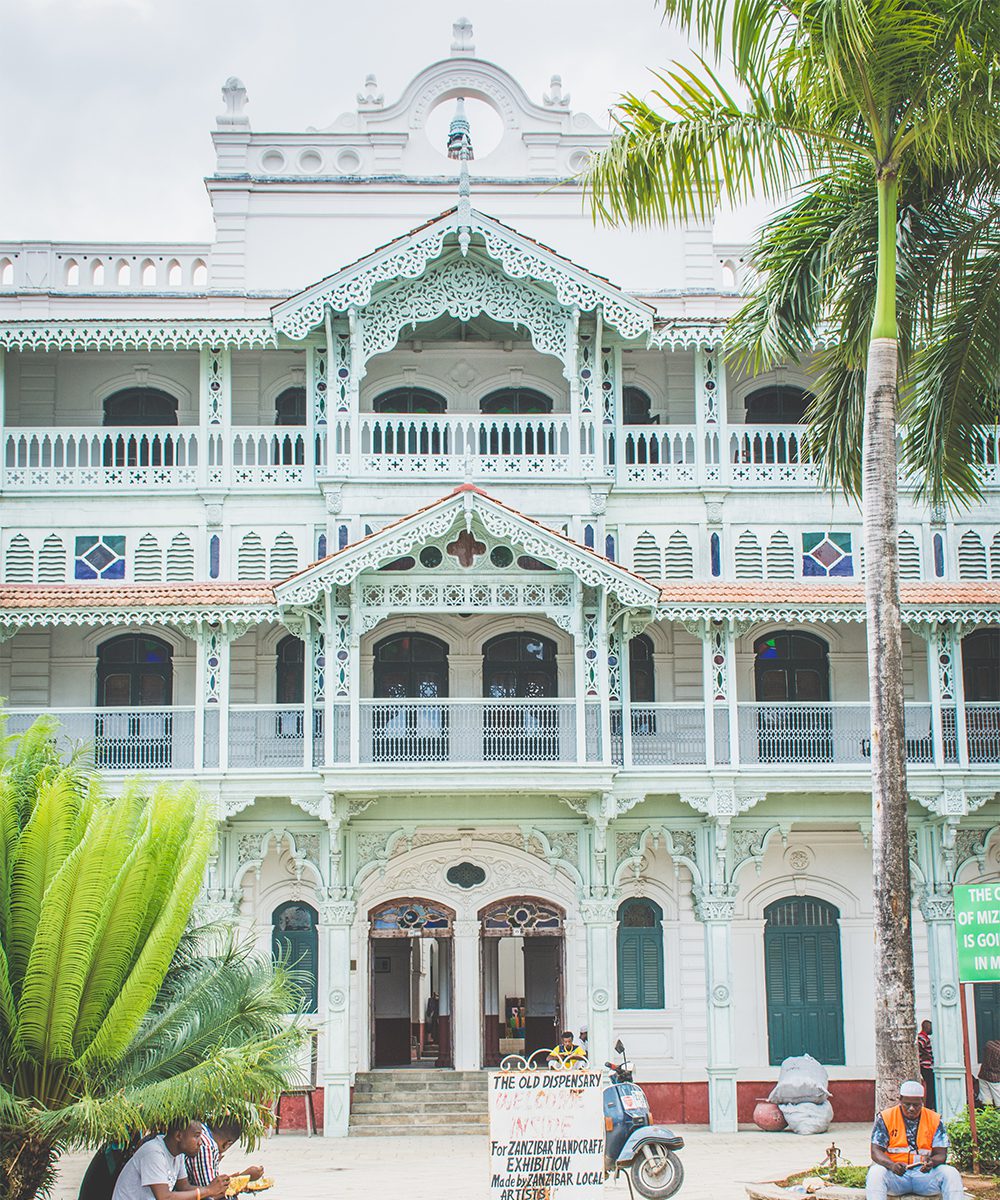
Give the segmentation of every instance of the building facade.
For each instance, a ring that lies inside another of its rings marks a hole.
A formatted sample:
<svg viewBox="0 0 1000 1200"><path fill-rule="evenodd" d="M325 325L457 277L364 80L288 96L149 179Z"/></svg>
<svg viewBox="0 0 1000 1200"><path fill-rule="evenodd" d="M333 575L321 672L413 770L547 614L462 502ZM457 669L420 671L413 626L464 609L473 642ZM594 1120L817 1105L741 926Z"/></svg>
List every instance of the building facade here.
<svg viewBox="0 0 1000 1200"><path fill-rule="evenodd" d="M0 686L14 731L49 710L109 777L195 778L217 806L220 835L201 910L239 921L261 944L298 961L317 1034L315 1081L327 1134L346 1134L357 1073L414 1062L471 1070L551 1044L562 1027L586 1028L595 1058L623 1037L661 1117L735 1129L789 1054L808 1050L828 1064L839 1119L870 1115L873 1072L870 744L860 511L822 488L802 443L809 363L752 378L726 365L720 331L746 289L739 247L719 246L708 223L639 233L594 227L575 178L608 133L572 106L557 76L539 104L503 69L478 56L468 22L459 21L447 56L418 73L395 103L368 77L354 109L322 128L273 135L251 129L243 84L227 80L207 187L216 233L208 244L0 243L2 461ZM902 479L900 533L918 1016L935 1020L939 1103L949 1113L964 1102L951 884L1000 878L1000 460L995 429L980 437L987 501L962 515L925 507ZM974 1037L1000 1037L1000 987L975 992ZM474 144L482 113L500 127L496 147L471 160L466 105ZM440 108L455 116L447 138L430 136Z"/></svg>

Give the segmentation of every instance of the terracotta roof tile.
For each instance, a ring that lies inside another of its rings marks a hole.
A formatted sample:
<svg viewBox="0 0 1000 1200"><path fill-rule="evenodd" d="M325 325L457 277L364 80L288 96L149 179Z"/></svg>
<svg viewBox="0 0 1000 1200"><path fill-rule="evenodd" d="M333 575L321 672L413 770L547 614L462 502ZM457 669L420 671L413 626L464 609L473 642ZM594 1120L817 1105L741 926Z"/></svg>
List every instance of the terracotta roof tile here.
<svg viewBox="0 0 1000 1200"><path fill-rule="evenodd" d="M134 584L86 584L82 583L50 585L24 584L0 584L0 609L8 610L42 608L100 608L271 605L275 603L272 584L268 582L205 582L199 583Z"/></svg>
<svg viewBox="0 0 1000 1200"><path fill-rule="evenodd" d="M736 583L712 580L701 582L659 581L661 603L750 603L864 604L864 583L857 581L824 581L804 582L767 580L743 581ZM1000 605L1000 582L909 582L900 583L900 596L902 604L945 604Z"/></svg>

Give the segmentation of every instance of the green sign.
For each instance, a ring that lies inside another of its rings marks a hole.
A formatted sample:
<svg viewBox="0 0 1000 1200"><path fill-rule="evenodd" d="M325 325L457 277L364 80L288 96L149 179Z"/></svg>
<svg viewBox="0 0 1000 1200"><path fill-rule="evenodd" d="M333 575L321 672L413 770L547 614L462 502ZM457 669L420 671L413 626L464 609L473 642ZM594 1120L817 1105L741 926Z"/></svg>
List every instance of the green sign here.
<svg viewBox="0 0 1000 1200"><path fill-rule="evenodd" d="M965 983L987 983L1000 982L1000 883L955 886L953 890L955 909L959 980Z"/></svg>

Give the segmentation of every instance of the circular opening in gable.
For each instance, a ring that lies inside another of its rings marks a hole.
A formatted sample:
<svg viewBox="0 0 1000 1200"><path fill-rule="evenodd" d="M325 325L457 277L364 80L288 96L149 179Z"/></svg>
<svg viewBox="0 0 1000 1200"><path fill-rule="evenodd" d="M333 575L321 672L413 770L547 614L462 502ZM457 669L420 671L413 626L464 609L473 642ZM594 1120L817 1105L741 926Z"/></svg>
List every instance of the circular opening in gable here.
<svg viewBox="0 0 1000 1200"><path fill-rule="evenodd" d="M466 96L464 108L469 123L474 154L473 169L476 161L486 158L500 143L504 135L504 125L501 116L491 104L479 98ZM443 157L447 157L448 130L456 111L456 100L452 95L438 101L429 114L425 126L425 133L434 149Z"/></svg>
<svg viewBox="0 0 1000 1200"><path fill-rule="evenodd" d="M285 168L285 157L278 149L271 149L263 153L260 160L261 167L267 174L278 174Z"/></svg>

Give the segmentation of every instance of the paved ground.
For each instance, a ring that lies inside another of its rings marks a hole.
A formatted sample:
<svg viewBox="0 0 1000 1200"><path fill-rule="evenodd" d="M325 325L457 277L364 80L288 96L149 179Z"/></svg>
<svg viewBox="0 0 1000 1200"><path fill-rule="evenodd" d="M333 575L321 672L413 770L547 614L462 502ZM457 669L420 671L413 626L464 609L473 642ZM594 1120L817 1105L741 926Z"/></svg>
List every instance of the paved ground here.
<svg viewBox="0 0 1000 1200"><path fill-rule="evenodd" d="M251 1158L262 1163L277 1183L261 1200L338 1200L342 1197L370 1197L381 1200L489 1200L487 1139L478 1137L435 1137L322 1139L284 1133L267 1141ZM703 1128L681 1128L687 1147L681 1152L686 1174L682 1200L744 1200L743 1183L774 1179L817 1163L833 1140L854 1163L867 1161L870 1128L858 1125L838 1125L828 1134L806 1137L746 1130L734 1135L713 1135ZM65 1158L52 1200L74 1200L89 1156L71 1155ZM605 1186L606 1200L629 1200L625 1178ZM224 1164L235 1170L246 1164L246 1156L238 1148L228 1153Z"/></svg>

